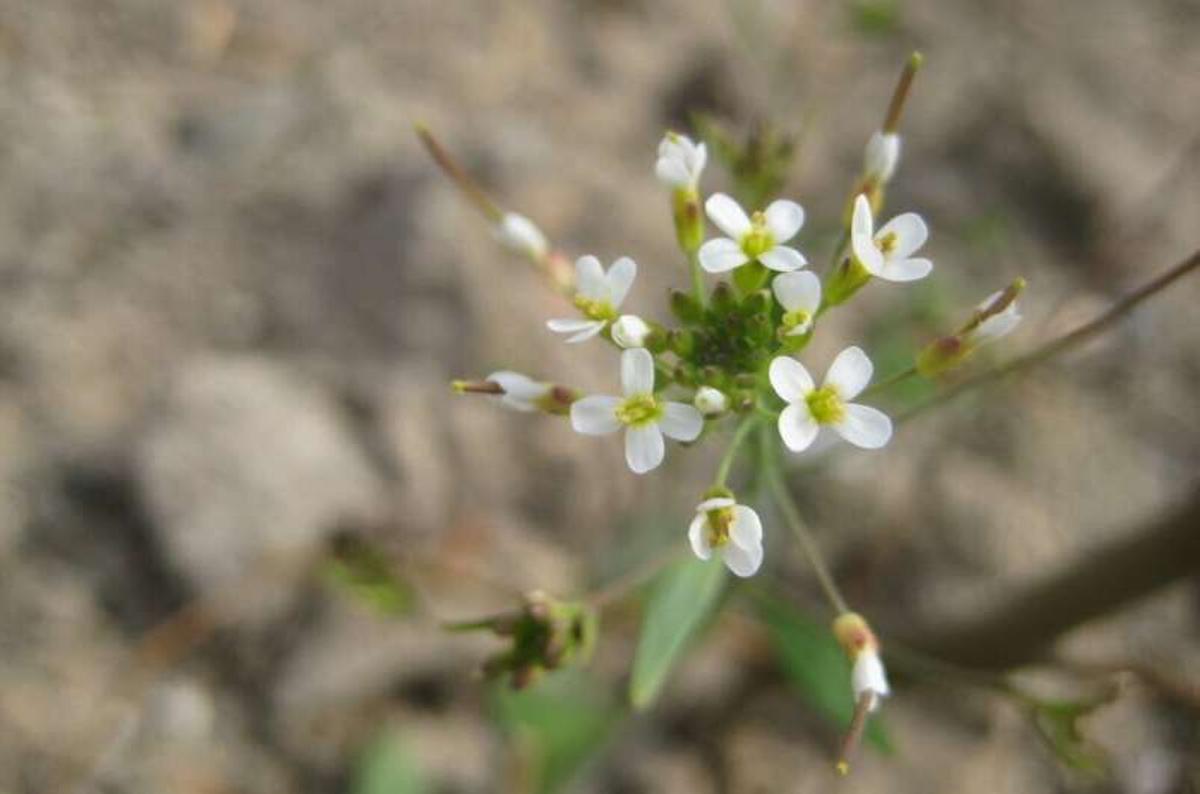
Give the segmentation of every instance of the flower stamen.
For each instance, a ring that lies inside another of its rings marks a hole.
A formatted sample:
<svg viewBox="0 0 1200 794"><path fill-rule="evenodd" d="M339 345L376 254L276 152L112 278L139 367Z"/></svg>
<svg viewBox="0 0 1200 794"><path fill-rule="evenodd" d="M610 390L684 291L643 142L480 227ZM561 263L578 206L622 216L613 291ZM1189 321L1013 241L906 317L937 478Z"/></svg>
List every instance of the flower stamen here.
<svg viewBox="0 0 1200 794"><path fill-rule="evenodd" d="M845 404L836 389L831 386L826 385L811 391L805 398L813 419L820 424L837 424L843 421L846 415Z"/></svg>
<svg viewBox="0 0 1200 794"><path fill-rule="evenodd" d="M616 409L616 417L622 424L633 427L640 427L656 423L662 417L663 411L662 406L652 394L637 394L626 398Z"/></svg>

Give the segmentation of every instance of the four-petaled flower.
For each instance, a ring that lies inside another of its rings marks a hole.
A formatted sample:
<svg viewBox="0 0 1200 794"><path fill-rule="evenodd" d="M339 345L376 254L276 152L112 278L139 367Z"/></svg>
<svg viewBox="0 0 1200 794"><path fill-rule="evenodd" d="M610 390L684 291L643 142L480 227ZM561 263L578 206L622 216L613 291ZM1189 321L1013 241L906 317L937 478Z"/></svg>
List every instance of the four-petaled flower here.
<svg viewBox="0 0 1200 794"><path fill-rule="evenodd" d="M805 215L803 208L797 203L786 200L778 200L771 203L764 212L756 212L749 218L733 198L717 192L704 203L707 216L729 237L709 240L700 247L699 256L701 267L711 273L727 272L755 260L770 269L781 272L795 271L808 263L800 251L782 244L791 240L803 226Z"/></svg>
<svg viewBox="0 0 1200 794"><path fill-rule="evenodd" d="M909 212L894 217L881 227L877 233L873 231L874 222L870 205L866 197L860 194L856 197L852 216L851 243L854 257L870 274L878 278L895 282L907 282L923 278L931 272L933 266L930 260L923 258L912 258L929 237L927 226L918 214Z"/></svg>
<svg viewBox="0 0 1200 794"><path fill-rule="evenodd" d="M686 136L668 131L659 144L655 169L656 176L663 183L676 189L695 190L707 160L706 144L702 143L697 144Z"/></svg>
<svg viewBox="0 0 1200 794"><path fill-rule="evenodd" d="M892 423L885 414L869 406L847 402L860 393L870 381L873 371L872 363L859 347L850 347L840 353L830 367L823 384L819 389L805 367L793 357L781 356L774 359L769 366L769 379L778 396L789 404L779 416L778 427L781 438L790 451L799 452L807 449L817 436L822 426L830 426L848 442L865 449L876 449L885 445L892 435Z"/></svg>
<svg viewBox="0 0 1200 794"><path fill-rule="evenodd" d="M572 343L581 342L600 334L607 325L618 318L618 310L623 302L636 276L637 266L634 260L628 257L619 258L606 274L597 257L588 255L578 259L576 263L576 291L574 302L585 318L550 319L546 324L549 329L558 333L573 334L566 341Z"/></svg>
<svg viewBox="0 0 1200 794"><path fill-rule="evenodd" d="M654 394L655 373L653 356L642 347L623 351L621 362L621 378L624 397L602 396L588 396L572 403L570 414L572 426L578 432L590 435L605 435L626 427L625 456L631 471L640 474L647 472L661 464L665 454L664 435L679 441L690 442L698 438L703 428L703 418L697 409L687 404L662 400Z"/></svg>
<svg viewBox="0 0 1200 794"><path fill-rule="evenodd" d="M809 270L780 274L772 281L772 289L777 300L784 310L781 323L783 335L788 336L802 335L810 331L821 303L821 286L819 278Z"/></svg>
<svg viewBox="0 0 1200 794"><path fill-rule="evenodd" d="M718 497L704 500L696 507L696 515L689 526L688 537L693 551L701 560L709 560L715 550L731 572L741 577L749 577L757 571L763 560L762 523L754 510L727 497Z"/></svg>

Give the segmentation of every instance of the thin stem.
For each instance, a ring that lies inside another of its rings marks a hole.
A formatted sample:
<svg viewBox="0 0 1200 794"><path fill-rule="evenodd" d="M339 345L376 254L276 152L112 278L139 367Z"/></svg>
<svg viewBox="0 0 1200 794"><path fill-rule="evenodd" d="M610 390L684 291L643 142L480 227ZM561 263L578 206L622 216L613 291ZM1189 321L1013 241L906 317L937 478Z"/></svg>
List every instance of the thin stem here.
<svg viewBox="0 0 1200 794"><path fill-rule="evenodd" d="M918 52L912 52L901 74L889 105L882 128L885 133L894 133L898 128L905 103L910 92L913 80L923 61L923 56Z"/></svg>
<svg viewBox="0 0 1200 794"><path fill-rule="evenodd" d="M490 198L470 175L459 165L425 125L418 123L415 127L416 133L432 158L442 170L459 188L470 201L490 222L497 223L503 218L503 212Z"/></svg>
<svg viewBox="0 0 1200 794"><path fill-rule="evenodd" d="M1001 379L1007 376L1042 364L1056 356L1093 338L1128 315L1144 301L1161 292L1188 273L1200 267L1200 249L1189 257L1124 297L1101 315L1025 355L966 379L940 393L924 403L911 409L900 417L901 422L910 419L959 395Z"/></svg>
<svg viewBox="0 0 1200 794"><path fill-rule="evenodd" d="M850 611L846 601L840 592L818 546L803 520L784 482L777 465L768 465L765 474L773 497L788 526L796 537L805 556L815 571L819 583L828 601L838 615ZM761 441L765 445L771 443L769 435L765 434Z"/></svg>
<svg viewBox="0 0 1200 794"><path fill-rule="evenodd" d="M689 251L687 254L691 273L693 294L695 300L701 308L706 306L707 299L704 278L698 255L698 251Z"/></svg>
<svg viewBox="0 0 1200 794"><path fill-rule="evenodd" d="M643 565L635 568L621 575L588 594L583 599L594 608L599 609L619 600L658 574L661 570L681 557L683 552L678 546L673 545Z"/></svg>
<svg viewBox="0 0 1200 794"><path fill-rule="evenodd" d="M875 383L862 392L861 396L871 396L901 383L919 374L917 368L914 366L908 369L895 374Z"/></svg>
<svg viewBox="0 0 1200 794"><path fill-rule="evenodd" d="M756 426L759 420L755 414L745 418L737 428L725 453L721 460L713 483L720 488L725 486L731 467L736 458L738 450L751 430Z"/></svg>

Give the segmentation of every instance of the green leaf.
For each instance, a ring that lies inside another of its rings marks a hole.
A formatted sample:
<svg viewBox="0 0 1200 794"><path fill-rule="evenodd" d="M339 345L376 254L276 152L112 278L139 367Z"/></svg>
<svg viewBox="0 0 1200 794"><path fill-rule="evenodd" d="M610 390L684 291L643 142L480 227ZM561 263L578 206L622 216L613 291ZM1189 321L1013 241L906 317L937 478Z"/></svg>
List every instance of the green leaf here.
<svg viewBox="0 0 1200 794"><path fill-rule="evenodd" d="M1109 772L1109 759L1105 750L1084 736L1079 721L1098 708L1112 701L1116 694L1115 690L1099 697L1080 701L1038 701L1032 705L1032 719L1040 737L1062 764L1085 775L1100 778Z"/></svg>
<svg viewBox="0 0 1200 794"><path fill-rule="evenodd" d="M770 633L779 662L797 694L820 714L843 730L849 726L854 710L850 676L850 665L832 633L827 627L820 625L782 601L764 595L759 601L759 612ZM893 745L878 716L872 716L866 730L866 739L881 752L893 753Z"/></svg>
<svg viewBox="0 0 1200 794"><path fill-rule="evenodd" d="M425 780L402 735L389 729L371 743L361 757L355 769L351 791L355 794L426 794L432 790Z"/></svg>
<svg viewBox="0 0 1200 794"><path fill-rule="evenodd" d="M630 685L630 700L635 708L642 709L651 704L695 633L705 624L719 601L726 578L726 569L720 561L715 559L706 562L690 558L669 567L659 575L647 603L640 636L634 659Z"/></svg>
<svg viewBox="0 0 1200 794"><path fill-rule="evenodd" d="M495 687L493 699L493 711L498 722L514 742L520 767L518 777L524 784L520 790L544 794L559 791L574 778L582 765L599 751L619 719L620 712L590 676L576 668L549 674L533 687L518 692L504 687Z"/></svg>

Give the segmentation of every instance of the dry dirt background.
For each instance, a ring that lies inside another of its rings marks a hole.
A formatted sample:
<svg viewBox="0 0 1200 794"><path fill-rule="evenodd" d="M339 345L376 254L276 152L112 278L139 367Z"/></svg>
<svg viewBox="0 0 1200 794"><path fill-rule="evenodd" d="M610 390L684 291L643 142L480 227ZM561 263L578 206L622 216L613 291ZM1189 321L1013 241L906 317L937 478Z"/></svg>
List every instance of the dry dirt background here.
<svg viewBox="0 0 1200 794"><path fill-rule="evenodd" d="M680 532L711 465L703 452L675 456L667 470L639 480L624 472L615 443L576 437L565 423L507 414L484 401L448 396L447 379L509 366L592 389L612 388L613 356L599 345L568 349L541 326L560 306L532 273L496 250L486 230L422 155L410 125L427 121L505 204L532 215L567 251L634 256L643 267L632 308L660 319L664 286L683 280L662 189L651 176L655 142L690 109L710 109L744 123L765 117L801 133L802 147L787 192L808 207L814 242L830 228L905 54L916 46L928 56L905 121L907 154L889 200L931 219L938 286L914 293L879 288L837 319L811 359L822 362L847 339L916 346L934 331L905 312L914 295L963 308L1020 273L1032 282L1015 350L1093 315L1119 292L1191 252L1200 210L1200 4L1192 0L968 2L897 0L888 30L864 31L862 3L813 2L285 0L0 0L0 793L344 791L354 754L384 721L401 726L441 792L509 791L510 755L482 713L483 690L470 674L491 644L438 633L432 618L474 615L533 585L569 594L631 538L628 517ZM1114 333L1027 378L920 419L879 456L850 456L798 485L855 600L889 626L963 614L1156 514L1195 487L1200 453L1200 280L1192 279L1137 314ZM1197 790L1197 723L1136 686L1089 723L1116 761L1109 783L1086 783L1061 772L1008 704L925 683L888 704L899 756L866 757L845 791L1121 791L1156 794ZM652 716L628 724L577 788L582 792L828 791L831 733L778 686L735 709L717 709L765 659L761 639L735 619L720 623ZM373 525L420 575L434 613L392 623L296 577L297 563L341 528ZM1134 658L1197 681L1200 621L1194 582L1069 637L1069 649L1099 660ZM217 598L223 625L155 677L132 677L148 630L197 598ZM813 588L783 533L768 526L768 556L802 593ZM618 678L630 649L627 633L613 629L598 664ZM899 318L884 339L872 315Z"/></svg>

